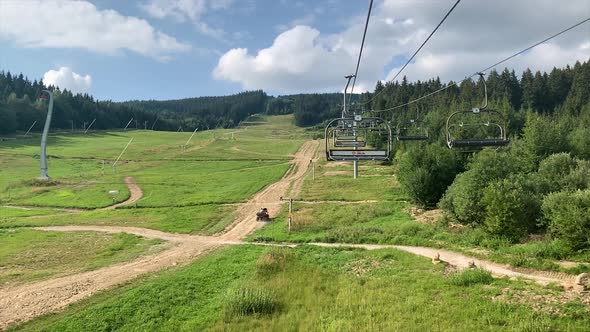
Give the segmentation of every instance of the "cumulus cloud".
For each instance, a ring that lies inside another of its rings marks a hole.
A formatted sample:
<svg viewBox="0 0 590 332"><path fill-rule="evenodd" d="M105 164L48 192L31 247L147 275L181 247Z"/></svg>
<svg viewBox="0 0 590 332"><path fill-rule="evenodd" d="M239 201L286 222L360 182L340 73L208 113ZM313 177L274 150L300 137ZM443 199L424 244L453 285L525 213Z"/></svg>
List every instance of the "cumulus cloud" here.
<svg viewBox="0 0 590 332"><path fill-rule="evenodd" d="M160 19L171 18L179 22L189 21L195 24L198 31L205 35L218 39L223 40L226 33L223 29L217 28L213 28L208 24L202 20L202 16L209 11L228 9L234 0L150 0L140 4L140 8L152 17Z"/></svg>
<svg viewBox="0 0 590 332"><path fill-rule="evenodd" d="M130 16L125 16L113 10L98 10L92 3L85 1L46 0L29 0L25 1L2 1L0 15L0 39L12 40L21 47L38 48L79 48L107 54L117 54L123 51L128 51L162 60L168 60L173 53L189 51L192 47L188 44L178 41L173 37L156 29L145 20Z"/></svg>
<svg viewBox="0 0 590 332"><path fill-rule="evenodd" d="M522 1L499 0L462 2L412 63L403 71L409 80L423 80L438 76L443 80L456 80L483 68L585 18L590 11L590 3L586 0L572 0L558 6L552 0ZM231 49L221 56L213 74L216 79L237 82L247 89L264 89L279 93L331 91L341 91L345 83L343 76L354 72L364 25L363 14L351 19L347 27L338 33L324 34L310 26L296 26L279 34L270 47L252 52L244 48ZM377 80L390 79L407 58L414 52L450 7L451 3L433 0L384 0L377 2L371 20L357 82L357 92L365 89L372 90ZM586 24L501 66L500 70L506 66L519 72L528 67L534 70L549 70L554 66L562 66L589 59L590 24Z"/></svg>
<svg viewBox="0 0 590 332"><path fill-rule="evenodd" d="M92 84L92 79L90 75L81 75L72 71L69 67L61 67L57 70L50 70L45 73L43 77L43 81L45 85L49 86L50 85L56 86L63 90L64 89L70 90L74 93L84 93L89 91Z"/></svg>

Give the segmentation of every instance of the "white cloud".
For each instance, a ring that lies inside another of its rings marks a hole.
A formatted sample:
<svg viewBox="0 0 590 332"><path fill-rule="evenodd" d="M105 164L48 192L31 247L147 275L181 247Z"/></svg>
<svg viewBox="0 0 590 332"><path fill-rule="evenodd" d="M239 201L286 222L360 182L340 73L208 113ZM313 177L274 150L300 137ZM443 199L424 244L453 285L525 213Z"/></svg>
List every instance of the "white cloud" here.
<svg viewBox="0 0 590 332"><path fill-rule="evenodd" d="M124 50L166 61L174 53L187 51L191 49L190 45L179 41L172 37L156 29L145 20L130 16L124 16L113 10L98 10L91 2L83 1L48 0L29 0L25 1L2 1L0 13L0 39L13 40L18 46L33 48L79 48L107 54L117 54Z"/></svg>
<svg viewBox="0 0 590 332"><path fill-rule="evenodd" d="M195 24L196 29L203 34L220 40L225 41L224 37L226 33L223 29L217 28L213 28L203 21L202 17L209 11L221 10L228 9L232 4L234 0L150 0L140 4L140 8L152 17L160 19L171 18L179 22L189 21Z"/></svg>
<svg viewBox="0 0 590 332"><path fill-rule="evenodd" d="M56 86L63 90L64 89L70 90L74 93L84 93L89 91L92 84L92 79L90 75L85 75L83 76L77 73L73 72L70 68L66 67L61 67L57 70L50 70L45 73L43 77L43 81L45 85L49 86L50 85Z"/></svg>
<svg viewBox="0 0 590 332"><path fill-rule="evenodd" d="M456 80L481 69L585 18L590 11L590 3L586 0L573 0L558 5L552 0L499 0L462 2L455 10L413 62L403 71L409 80L423 80L438 76L443 80ZM237 82L247 89L260 88L279 93L330 91L342 91L345 81L342 76L354 72L364 25L364 15L357 15L342 32L331 34L323 34L318 30L308 26L296 26L279 34L270 47L251 52L243 48L231 49L222 56L212 74L215 79ZM435 0L384 0L376 3L369 27L355 92L364 89L372 90L377 80L389 79L424 40L450 7L451 3ZM533 70L549 70L554 66L562 66L589 59L590 24L586 24L499 67L500 71L506 66L519 72L529 67Z"/></svg>

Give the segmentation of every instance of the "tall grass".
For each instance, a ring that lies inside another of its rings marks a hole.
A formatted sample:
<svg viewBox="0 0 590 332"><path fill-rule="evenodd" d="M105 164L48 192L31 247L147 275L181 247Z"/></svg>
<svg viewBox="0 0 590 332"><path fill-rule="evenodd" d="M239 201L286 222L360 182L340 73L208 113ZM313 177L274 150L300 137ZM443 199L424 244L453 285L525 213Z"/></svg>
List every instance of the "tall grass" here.
<svg viewBox="0 0 590 332"><path fill-rule="evenodd" d="M234 289L229 291L225 299L225 311L227 319L237 316L244 316L256 314L270 314L279 309L280 304L274 292L266 288L247 286Z"/></svg>
<svg viewBox="0 0 590 332"><path fill-rule="evenodd" d="M452 284L456 286L470 286L478 284L489 284L493 282L493 278L490 272L484 269L480 268L473 269L468 269L461 271L455 273L450 276L449 281Z"/></svg>

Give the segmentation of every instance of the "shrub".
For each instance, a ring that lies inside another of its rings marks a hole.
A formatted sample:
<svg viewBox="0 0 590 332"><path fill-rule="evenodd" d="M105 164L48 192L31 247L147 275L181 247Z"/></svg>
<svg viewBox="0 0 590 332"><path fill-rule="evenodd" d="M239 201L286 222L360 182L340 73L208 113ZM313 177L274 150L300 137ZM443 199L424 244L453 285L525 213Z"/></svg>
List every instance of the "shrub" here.
<svg viewBox="0 0 590 332"><path fill-rule="evenodd" d="M400 183L413 201L423 206L430 207L435 206L454 179L460 168L460 163L454 152L437 144L432 144L422 148L417 148L411 149L402 156L399 168L398 175Z"/></svg>
<svg viewBox="0 0 590 332"><path fill-rule="evenodd" d="M264 276L268 276L278 272L284 270L288 262L292 259L293 255L287 248L272 248L258 258L256 262L256 268L257 274Z"/></svg>
<svg viewBox="0 0 590 332"><path fill-rule="evenodd" d="M576 167L577 163L575 159L568 153L559 153L557 154L553 154L541 161L537 174L539 182L542 183L542 191L546 193L557 191L564 187L565 183L564 182L565 177Z"/></svg>
<svg viewBox="0 0 590 332"><path fill-rule="evenodd" d="M521 169L518 161L510 154L489 149L485 149L475 155L468 167L467 171L458 175L455 180L445 193L439 205L457 221L463 224L481 224L485 217L485 207L482 203L484 189L491 183L505 178L520 171Z"/></svg>
<svg viewBox="0 0 590 332"><path fill-rule="evenodd" d="M547 195L543 200L542 209L543 215L549 225L549 230L551 235L562 240L573 250L578 250L590 248L590 190L579 191L573 192L558 192Z"/></svg>
<svg viewBox="0 0 590 332"><path fill-rule="evenodd" d="M577 160L577 164L575 169L571 170L571 172L564 177L562 189L567 190L581 190L590 189L590 161L586 160Z"/></svg>
<svg viewBox="0 0 590 332"><path fill-rule="evenodd" d="M578 127L570 133L569 140L572 147L572 151L577 157L586 159L590 159L590 128L586 127Z"/></svg>
<svg viewBox="0 0 590 332"><path fill-rule="evenodd" d="M459 286L469 286L477 284L489 284L493 282L493 278L490 272L484 269L480 268L473 269L467 269L463 271L457 272L451 275L449 280L452 285Z"/></svg>
<svg viewBox="0 0 590 332"><path fill-rule="evenodd" d="M543 159L550 154L568 151L569 149L567 137L569 133L566 122L558 122L548 117L531 113L527 118L525 127L523 131L523 144L534 164L538 164Z"/></svg>
<svg viewBox="0 0 590 332"><path fill-rule="evenodd" d="M268 289L257 287L241 287L243 288L234 289L229 291L226 297L226 317L243 316L255 314L271 314L281 306L275 294Z"/></svg>
<svg viewBox="0 0 590 332"><path fill-rule="evenodd" d="M491 234L501 236L514 241L518 240L535 228L540 212L540 200L537 195L524 184L524 179L514 176L489 185L484 191L481 203L485 208L485 214L484 225L487 232Z"/></svg>

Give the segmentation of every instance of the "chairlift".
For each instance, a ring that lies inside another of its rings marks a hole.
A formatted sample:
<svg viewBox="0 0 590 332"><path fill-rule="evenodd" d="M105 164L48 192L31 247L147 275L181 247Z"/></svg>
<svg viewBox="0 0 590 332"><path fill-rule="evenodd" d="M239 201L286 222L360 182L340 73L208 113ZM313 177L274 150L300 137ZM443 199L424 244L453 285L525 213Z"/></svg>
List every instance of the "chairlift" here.
<svg viewBox="0 0 590 332"><path fill-rule="evenodd" d="M392 153L392 132L388 123L379 118L364 118L357 116L353 118L340 118L330 121L325 128L325 136L326 158L330 161L385 161L390 160ZM385 147L381 148L376 148L369 145L367 141L370 135L378 135L384 139L385 143Z"/></svg>
<svg viewBox="0 0 590 332"><path fill-rule="evenodd" d="M449 148L463 148L470 147L474 148L487 147L499 147L509 144L506 133L504 116L498 111L486 108L488 104L487 93L487 86L483 77L484 73L479 73L480 79L484 85L484 105L480 108L473 108L469 110L457 111L453 113L447 118L446 127L446 132L447 144Z"/></svg>
<svg viewBox="0 0 590 332"><path fill-rule="evenodd" d="M408 124L401 126L397 127L396 138L399 141L424 141L429 139L428 130L422 127L421 122L415 119L411 119Z"/></svg>
<svg viewBox="0 0 590 332"><path fill-rule="evenodd" d="M420 118L419 110L417 108L415 118L411 119L408 121L398 126L396 132L396 139L399 141L423 141L428 140L429 137L427 128L423 127L423 123L419 120Z"/></svg>

